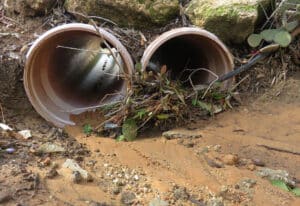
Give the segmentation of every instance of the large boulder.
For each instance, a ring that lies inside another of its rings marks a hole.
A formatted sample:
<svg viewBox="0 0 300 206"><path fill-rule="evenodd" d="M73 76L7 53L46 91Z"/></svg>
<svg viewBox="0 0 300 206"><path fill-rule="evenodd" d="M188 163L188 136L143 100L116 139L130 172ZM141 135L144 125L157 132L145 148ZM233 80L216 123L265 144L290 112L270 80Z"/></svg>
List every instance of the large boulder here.
<svg viewBox="0 0 300 206"><path fill-rule="evenodd" d="M256 25L258 25L264 17L264 11L269 12L271 9L271 0L192 0L188 5L185 11L186 14L194 25L205 28L220 37L219 38L228 43L240 43L244 42L249 35L254 32Z"/></svg>
<svg viewBox="0 0 300 206"><path fill-rule="evenodd" d="M50 11L57 2L60 1L62 2L63 0L16 0L5 0L4 3L4 7L6 10L7 11L13 13L19 13L25 16L30 16L43 15Z"/></svg>
<svg viewBox="0 0 300 206"><path fill-rule="evenodd" d="M179 0L66 0L65 5L66 10L72 13L81 13L85 15L96 16L103 17L111 20L115 22L120 26L133 26L139 28L144 28L149 26L160 25L165 24L177 15L179 11ZM81 15L76 15L79 17Z"/></svg>

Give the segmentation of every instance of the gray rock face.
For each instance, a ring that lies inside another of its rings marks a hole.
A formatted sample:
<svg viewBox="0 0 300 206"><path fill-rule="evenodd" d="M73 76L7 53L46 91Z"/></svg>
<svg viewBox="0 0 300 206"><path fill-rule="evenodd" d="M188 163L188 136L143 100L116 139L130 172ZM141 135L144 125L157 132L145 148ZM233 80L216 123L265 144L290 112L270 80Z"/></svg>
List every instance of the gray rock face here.
<svg viewBox="0 0 300 206"><path fill-rule="evenodd" d="M120 26L134 26L140 28L157 25L161 25L165 24L175 16L179 13L179 4L178 0L66 0L65 5L66 10L72 13L80 13L85 15L89 15L103 17L111 20L115 22ZM80 15L74 15L79 18L80 18Z"/></svg>
<svg viewBox="0 0 300 206"><path fill-rule="evenodd" d="M256 25L263 19L264 15L263 10L268 11L271 9L271 0L192 0L188 5L185 12L193 24L197 26L202 27L217 35L221 39L226 42L236 43L240 43L244 42L249 35L253 33Z"/></svg>
<svg viewBox="0 0 300 206"><path fill-rule="evenodd" d="M4 3L4 7L6 10L6 11L14 13L19 13L25 16L30 16L43 15L49 12L54 5L59 1L61 1L62 3L63 0L17 0L5 0Z"/></svg>

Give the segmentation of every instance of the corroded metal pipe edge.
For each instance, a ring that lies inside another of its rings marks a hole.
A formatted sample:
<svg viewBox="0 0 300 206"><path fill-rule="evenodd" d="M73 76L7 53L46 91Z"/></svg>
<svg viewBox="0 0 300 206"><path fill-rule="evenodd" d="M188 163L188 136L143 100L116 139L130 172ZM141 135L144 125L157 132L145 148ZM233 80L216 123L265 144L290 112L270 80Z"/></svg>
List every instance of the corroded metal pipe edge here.
<svg viewBox="0 0 300 206"><path fill-rule="evenodd" d="M127 69L127 74L131 77L134 67L134 65L130 55L126 49L117 38L110 33L105 30L101 28L97 28L98 32L94 26L80 23L71 23L69 24L61 25L49 30L40 36L33 44L29 50L26 56L26 60L24 74L23 78L24 80L24 87L27 95L32 105L39 114L46 120L52 123L56 126L61 127L68 125L76 125L70 118L71 112L68 118L60 118L55 114L64 111L63 107L61 111L51 111L45 100L45 97L41 97L35 89L33 80L32 75L34 75L31 71L32 64L36 61L35 57L40 48L44 46L44 42L49 39L60 33L68 31L80 31L94 34L99 36L99 32L103 38L119 51ZM125 82L124 79L124 84L121 93L125 95L129 86L129 82ZM109 99L109 101L114 101L113 99Z"/></svg>
<svg viewBox="0 0 300 206"><path fill-rule="evenodd" d="M192 27L183 27L179 28L176 28L166 32L157 37L146 49L141 60L142 68L143 72L146 68L150 60L153 55L163 44L172 39L178 37L188 35L197 35L205 38L214 42L222 52L223 55L221 60L224 64L224 70L223 74L227 73L233 70L234 67L233 56L226 46L224 44L217 36L210 32L206 30L200 28ZM225 88L229 88L232 84L234 82L234 78L223 83Z"/></svg>

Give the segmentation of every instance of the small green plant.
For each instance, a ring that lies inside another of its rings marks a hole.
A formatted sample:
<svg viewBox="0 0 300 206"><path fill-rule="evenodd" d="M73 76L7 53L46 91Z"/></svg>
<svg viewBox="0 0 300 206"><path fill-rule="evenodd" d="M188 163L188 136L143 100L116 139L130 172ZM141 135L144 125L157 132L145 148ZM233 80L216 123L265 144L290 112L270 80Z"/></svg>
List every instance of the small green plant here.
<svg viewBox="0 0 300 206"><path fill-rule="evenodd" d="M280 180L273 180L272 179L271 184L283 190L293 193L295 196L300 197L300 188L296 188L298 187L292 189L292 188L287 185L284 181Z"/></svg>
<svg viewBox="0 0 300 206"><path fill-rule="evenodd" d="M298 21L294 21L287 23L285 26L279 29L268 29L264 30L259 34L251 34L248 38L247 40L249 45L252 47L256 47L260 45L263 39L264 40L267 42L270 42L278 44L282 47L287 47L291 43L292 39L290 32L294 30L298 25L299 24Z"/></svg>
<svg viewBox="0 0 300 206"><path fill-rule="evenodd" d="M262 30L259 34L252 34L247 38L248 44L252 47L257 47L261 44L263 40L270 43L274 43L280 45L281 47L285 47L289 46L292 40L291 34L289 33L299 26L299 22L300 18L299 19L300 11L300 1L298 0L283 0L277 7L272 14L267 20L263 27L264 27L269 23L271 19L277 20L278 25L277 28L273 29L266 29ZM293 10L295 12L294 13L292 17L293 20L288 22L288 14L287 14L289 10Z"/></svg>
<svg viewBox="0 0 300 206"><path fill-rule="evenodd" d="M83 130L84 134L89 135L91 135L93 131L93 129L91 125L89 124L85 124L83 128Z"/></svg>
<svg viewBox="0 0 300 206"><path fill-rule="evenodd" d="M134 119L128 119L124 121L122 128L122 134L119 138L119 141L124 141L122 140L130 141L134 141L132 140L136 139L137 135L137 130L138 130L136 122Z"/></svg>

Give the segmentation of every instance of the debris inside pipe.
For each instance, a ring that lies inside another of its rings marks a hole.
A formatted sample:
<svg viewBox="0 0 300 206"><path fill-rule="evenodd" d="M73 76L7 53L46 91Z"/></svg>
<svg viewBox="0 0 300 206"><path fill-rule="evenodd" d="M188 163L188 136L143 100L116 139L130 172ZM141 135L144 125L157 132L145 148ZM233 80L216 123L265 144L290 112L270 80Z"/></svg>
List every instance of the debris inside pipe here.
<svg viewBox="0 0 300 206"><path fill-rule="evenodd" d="M103 29L94 27L86 24L73 23L56 27L48 31L36 40L28 52L24 74L24 84L27 95L32 104L39 114L52 123L57 126L62 127L75 124L70 118L70 116L82 113L93 107L110 103L121 99L125 96L130 83L126 77L130 77L134 68L132 60L128 52L118 39L108 32Z"/></svg>

